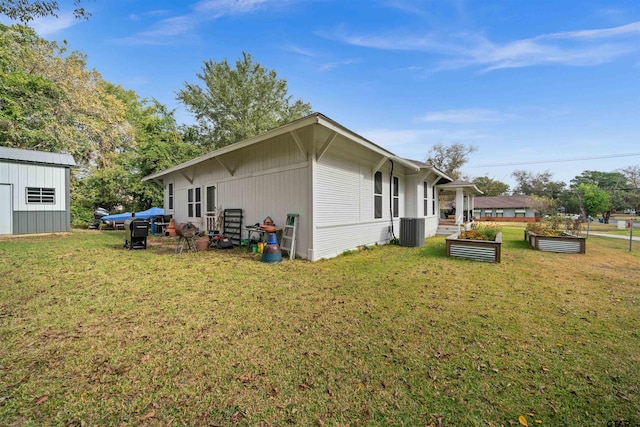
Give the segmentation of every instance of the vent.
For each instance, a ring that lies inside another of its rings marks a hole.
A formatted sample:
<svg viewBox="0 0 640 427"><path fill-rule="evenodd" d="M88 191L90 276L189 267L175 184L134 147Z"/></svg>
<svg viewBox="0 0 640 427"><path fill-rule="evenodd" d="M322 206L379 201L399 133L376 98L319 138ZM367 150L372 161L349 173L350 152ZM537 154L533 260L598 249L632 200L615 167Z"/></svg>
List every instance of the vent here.
<svg viewBox="0 0 640 427"><path fill-rule="evenodd" d="M411 247L420 247L424 246L425 228L425 222L424 218L401 218L400 223L400 246Z"/></svg>

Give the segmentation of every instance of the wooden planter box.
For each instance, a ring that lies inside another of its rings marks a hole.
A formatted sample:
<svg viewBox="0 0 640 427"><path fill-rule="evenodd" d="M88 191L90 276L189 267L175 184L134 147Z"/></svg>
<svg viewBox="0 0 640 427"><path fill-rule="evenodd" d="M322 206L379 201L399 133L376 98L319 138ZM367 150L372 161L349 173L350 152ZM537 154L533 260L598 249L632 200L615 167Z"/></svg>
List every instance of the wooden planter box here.
<svg viewBox="0 0 640 427"><path fill-rule="evenodd" d="M526 241L534 248L542 251L562 253L586 253L586 238L567 234L560 236L547 236L541 235L525 230L524 235Z"/></svg>
<svg viewBox="0 0 640 427"><path fill-rule="evenodd" d="M502 233L498 232L495 241L474 240L466 239L458 239L459 233L454 233L446 238L446 256L455 257L471 259L479 261L494 262L500 263L501 257L501 253Z"/></svg>

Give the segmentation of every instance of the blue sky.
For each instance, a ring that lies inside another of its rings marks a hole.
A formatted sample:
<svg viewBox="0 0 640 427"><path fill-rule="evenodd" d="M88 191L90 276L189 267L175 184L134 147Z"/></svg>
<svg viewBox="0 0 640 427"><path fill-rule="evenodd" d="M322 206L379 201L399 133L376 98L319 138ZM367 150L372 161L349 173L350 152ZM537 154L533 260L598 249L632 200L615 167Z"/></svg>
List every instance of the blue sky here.
<svg viewBox="0 0 640 427"><path fill-rule="evenodd" d="M478 147L463 172L471 177L484 175L512 184L511 171L521 168L535 173L550 170L556 180L568 181L585 170L611 171L622 167L640 164L640 2L636 0L578 1L404 0L203 0L199 1L83 0L83 5L93 13L89 21L75 21L64 8L72 6L70 1L60 1L63 11L58 19L38 20L32 24L43 38L68 41L70 48L87 54L89 66L98 70L106 79L177 109L176 116L181 123L192 119L174 98L185 82L197 82L196 74L207 59L235 61L244 49L288 81L290 94L311 103L312 107L398 155L422 161L432 144L458 142ZM537 163L567 159L582 159L568 162Z"/></svg>

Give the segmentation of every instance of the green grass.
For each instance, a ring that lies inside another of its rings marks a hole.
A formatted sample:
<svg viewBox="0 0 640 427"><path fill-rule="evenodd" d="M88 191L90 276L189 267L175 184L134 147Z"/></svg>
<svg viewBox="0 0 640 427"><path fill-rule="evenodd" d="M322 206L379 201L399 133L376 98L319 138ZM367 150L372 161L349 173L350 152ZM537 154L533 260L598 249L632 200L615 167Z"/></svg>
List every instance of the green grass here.
<svg viewBox="0 0 640 427"><path fill-rule="evenodd" d="M444 426L517 425L521 415L532 425L604 425L613 419L640 423L640 308L640 243L629 253L627 241L589 237L586 255L554 254L532 250L523 239L523 229L504 226L503 263L493 264L446 258L443 238L428 239L424 248L379 246L314 263L301 261L265 264L243 251L212 251L175 255L173 240L152 238L148 250L125 251L123 232L75 232L65 235L13 238L0 241L0 425L436 425L439 418Z"/></svg>

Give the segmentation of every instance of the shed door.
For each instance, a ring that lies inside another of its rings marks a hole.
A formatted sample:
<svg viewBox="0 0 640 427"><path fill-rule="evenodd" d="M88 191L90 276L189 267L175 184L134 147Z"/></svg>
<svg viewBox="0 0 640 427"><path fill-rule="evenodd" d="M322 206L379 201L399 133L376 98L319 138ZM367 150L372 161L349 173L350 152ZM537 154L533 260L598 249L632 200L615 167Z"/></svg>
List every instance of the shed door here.
<svg viewBox="0 0 640 427"><path fill-rule="evenodd" d="M7 234L12 234L12 186L9 184L0 184L0 235Z"/></svg>

